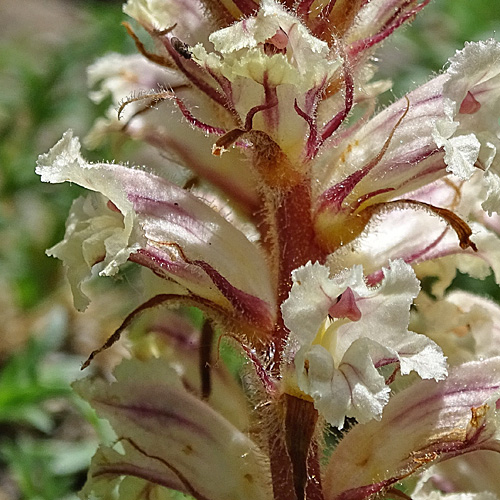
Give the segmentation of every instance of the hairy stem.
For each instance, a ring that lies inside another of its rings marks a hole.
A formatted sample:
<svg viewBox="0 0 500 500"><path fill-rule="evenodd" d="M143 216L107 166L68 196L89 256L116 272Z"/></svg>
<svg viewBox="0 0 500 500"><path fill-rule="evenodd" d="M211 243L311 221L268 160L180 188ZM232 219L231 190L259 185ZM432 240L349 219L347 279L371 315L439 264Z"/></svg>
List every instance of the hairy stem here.
<svg viewBox="0 0 500 500"><path fill-rule="evenodd" d="M277 300L278 308L287 299L292 285L292 271L310 261L324 261L324 255L317 244L313 228L311 212L311 196L309 179L307 177L303 182L291 188L279 198L275 210L274 217L276 232L276 247L278 266ZM278 310L278 320L274 334L275 348L275 365L279 366L288 334L287 330L283 323L280 310Z"/></svg>

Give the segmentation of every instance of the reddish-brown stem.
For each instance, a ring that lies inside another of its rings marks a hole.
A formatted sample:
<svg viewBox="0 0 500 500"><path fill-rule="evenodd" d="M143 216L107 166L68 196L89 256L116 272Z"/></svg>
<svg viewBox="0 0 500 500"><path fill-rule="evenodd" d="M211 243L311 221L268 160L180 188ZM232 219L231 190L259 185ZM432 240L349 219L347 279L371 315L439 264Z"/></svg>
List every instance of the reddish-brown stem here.
<svg viewBox="0 0 500 500"><path fill-rule="evenodd" d="M273 333L274 357L268 368L271 377L279 379L283 353L289 333L284 324L281 314L280 306L288 297L292 284L291 274L293 270L311 261L324 261L325 256L316 243L311 216L311 196L310 179L305 175L301 182L287 188L275 187L268 202L269 225L265 224L273 240L271 247L274 257L272 261L276 266L277 279L276 302L278 307L276 325ZM275 403L275 421L279 425L269 434L269 450L274 500L304 500L306 493L308 500L323 500L320 477L318 449L314 442L314 434L318 415L312 403L284 394Z"/></svg>
<svg viewBox="0 0 500 500"><path fill-rule="evenodd" d="M323 261L325 257L316 242L311 216L311 196L309 179L305 179L305 181L291 188L280 197L275 212L275 224L277 240L278 274L277 301L278 307L287 299L292 285L292 271L310 261ZM278 320L274 333L275 351L275 366L279 367L284 346L288 332L282 321L280 309L277 314Z"/></svg>

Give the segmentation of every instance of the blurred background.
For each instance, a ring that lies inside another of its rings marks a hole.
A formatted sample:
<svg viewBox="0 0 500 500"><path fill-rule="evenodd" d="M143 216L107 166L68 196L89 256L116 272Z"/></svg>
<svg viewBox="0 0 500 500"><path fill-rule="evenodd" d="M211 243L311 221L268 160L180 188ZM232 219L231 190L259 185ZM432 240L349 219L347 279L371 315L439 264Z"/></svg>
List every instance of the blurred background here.
<svg viewBox="0 0 500 500"><path fill-rule="evenodd" d="M47 151L70 126L78 136L84 137L97 117L102 116L109 103L96 106L87 98L86 67L107 52L134 53L135 49L120 23L124 20L120 1L20 0L0 0L0 496L0 500L74 500L85 479L87 466L100 438L106 438L106 426L96 419L92 411L72 394L70 383L80 376L80 365L93 348L99 347L142 298L134 281L135 269L126 270L118 280L96 280L92 304L84 314L75 311L60 262L45 256L45 250L63 238L65 220L72 201L80 193L76 186L42 184L34 172L37 155ZM489 0L434 0L409 27L405 28L384 45L378 56L380 66L379 77L393 79L395 88L384 97L386 103L427 80L431 74L440 70L451 55L467 41L500 36L500 3ZM138 163L151 157L151 152L136 144L116 143L85 153L86 158L127 161L131 154ZM93 368L108 376L111 368L126 353L125 340L116 348L98 357ZM476 282L460 275L454 284L499 299L493 279Z"/></svg>

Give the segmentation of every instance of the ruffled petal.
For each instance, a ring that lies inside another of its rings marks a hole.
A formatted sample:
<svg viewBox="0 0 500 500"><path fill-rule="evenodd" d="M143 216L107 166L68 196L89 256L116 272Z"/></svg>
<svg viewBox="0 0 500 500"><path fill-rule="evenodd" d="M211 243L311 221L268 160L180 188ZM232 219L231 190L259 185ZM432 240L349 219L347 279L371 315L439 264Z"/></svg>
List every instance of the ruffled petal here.
<svg viewBox="0 0 500 500"><path fill-rule="evenodd" d="M104 260L107 264L100 274L111 275L134 253L134 259L143 263L162 276L173 276L178 282L194 292L220 302L222 296L241 312L245 308L256 311L256 318L260 318L266 324L270 322L273 299L265 261L258 248L221 216L187 191L144 171L114 164L90 164L81 157L79 140L69 131L48 153L39 157L37 171L45 182L58 183L66 181L74 182L88 189L102 193L112 204L108 211L118 210L123 215L123 229L112 239L113 245L107 245ZM70 245L74 231L70 227L63 244ZM89 262L88 272L95 262Z"/></svg>
<svg viewBox="0 0 500 500"><path fill-rule="evenodd" d="M451 59L451 63L447 73L449 77L443 87L445 117L436 122L433 136L438 146L444 147L447 169L462 178L467 180L478 166L489 173L484 177L489 190L488 197L482 206L490 212L499 210L497 189L500 164L497 154L500 144L500 125L497 118L500 112L500 43L492 39L487 41L469 43Z"/></svg>
<svg viewBox="0 0 500 500"><path fill-rule="evenodd" d="M78 310L85 310L89 303L89 297L84 293L85 283L92 277L94 265L104 275L112 275L116 273L121 265L127 261L131 253L137 251L141 245L142 237L134 227L134 217L125 218L119 213L109 209L106 198L96 193L92 194L86 197L80 197L73 202L66 224L66 232L63 240L48 250L47 255L59 258L63 261L73 294L74 304Z"/></svg>
<svg viewBox="0 0 500 500"><path fill-rule="evenodd" d="M259 11L256 16L214 33L209 37L216 51L222 55L221 68L226 77L233 81L238 75L263 83L264 73L268 73L268 83L273 86L289 83L294 85L304 92L321 83L339 67L339 61L329 61L330 50L327 43L310 35L306 27L293 15L285 11L280 4L271 0L263 0ZM277 54L271 57L266 57L263 50L253 51L257 47L262 46L267 42L273 44L279 49L287 48L287 57ZM276 37L277 33L282 33L283 43L279 43Z"/></svg>
<svg viewBox="0 0 500 500"><path fill-rule="evenodd" d="M332 425L342 427L345 416L354 416L361 421L381 417L383 406L387 403L389 390L376 368L398 362L403 375L415 370L422 378L442 379L446 374L446 362L439 347L427 337L408 332L409 308L419 289L418 282L410 266L401 261L390 262L390 268L383 270L384 278L378 287L372 288L365 283L361 266L355 266L351 269L330 278L328 268L318 263L306 265L294 271L292 287L289 298L282 304L282 312L285 323L298 347L295 357L296 378L299 388L314 399L316 407ZM347 289L354 298L355 304L351 304L352 314L348 315L343 311L341 317L335 317L337 306Z"/></svg>
<svg viewBox="0 0 500 500"><path fill-rule="evenodd" d="M263 0L257 14L209 35L215 48L215 52L208 52L203 45L199 44L192 48L193 59L203 68L230 84L231 93L228 97L239 116L241 124L237 126L243 130L264 132L277 144L297 168L305 153L309 124L297 111L296 106L313 119L316 113L316 106L321 89L341 66L341 60L333 54L327 43L313 36L297 17L285 10L281 4L272 0ZM255 142L259 137L253 136Z"/></svg>

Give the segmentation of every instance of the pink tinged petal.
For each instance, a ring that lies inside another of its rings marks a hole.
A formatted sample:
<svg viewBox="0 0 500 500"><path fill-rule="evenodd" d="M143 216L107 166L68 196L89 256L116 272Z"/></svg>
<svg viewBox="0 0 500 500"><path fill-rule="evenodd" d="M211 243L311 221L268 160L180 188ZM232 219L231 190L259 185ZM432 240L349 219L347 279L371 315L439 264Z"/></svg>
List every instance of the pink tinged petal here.
<svg viewBox="0 0 500 500"><path fill-rule="evenodd" d="M408 94L407 98L400 99L367 122L327 156L329 163L337 165L327 181L327 189L320 200L332 204L334 198L341 202L350 194L354 204L364 196L392 191L391 198L405 193L446 174L445 165L442 161L442 154L434 144L432 139L433 123L443 116L442 95L442 86L445 80L445 76L440 76ZM391 134L392 138L382 156L377 159Z"/></svg>
<svg viewBox="0 0 500 500"><path fill-rule="evenodd" d="M335 450L325 472L325 500L362 499L381 491L422 467L462 454L482 449L500 451L500 434L497 428L499 418L497 408L500 395L500 358L491 358L483 361L468 363L453 369L447 379L437 384L432 381L421 381L393 397L384 410L384 418L380 421L357 426L348 433ZM355 445L362 441L363 447Z"/></svg>
<svg viewBox="0 0 500 500"><path fill-rule="evenodd" d="M139 214L142 226L151 245L166 262L171 261L171 266L179 265L187 268L199 267L207 274L214 285L239 313L246 315L252 321L268 327L273 323L268 303L259 298L260 292L254 287L255 295L248 293L236 287L216 269L225 271L226 275L231 277L233 282L239 282L234 273L240 265L241 277L247 277L246 272L257 272L257 268L241 268L242 262L246 265L253 254L258 257L255 264L265 266L260 270L266 271L267 267L252 244L217 214L210 210L202 202L196 201L196 206L182 208L182 203L167 199L168 194L162 194L163 199L145 197L132 194L128 197L133 203L135 211ZM168 237L182 248L182 254L172 262L171 252L175 253L175 246L171 246L169 253ZM220 254L214 259L205 255L210 253L211 247ZM172 199L176 199L182 190L175 188L179 192L170 194ZM224 246L227 253L224 264L221 259ZM191 260L190 257L203 257ZM182 258L185 252L187 259ZM264 283L269 283L264 278ZM196 245L197 249L191 249Z"/></svg>
<svg viewBox="0 0 500 500"><path fill-rule="evenodd" d="M349 47L349 53L351 57L355 57L361 52L369 49L389 36L398 28L407 21L413 19L416 14L428 4L431 0L425 0L415 6L411 3L399 0L395 2L383 2L385 5L380 2L372 9L368 2L369 10L375 11L370 14L376 14L379 23L382 21L381 14L389 14L389 18L384 20L384 24L380 27L378 32L361 40L358 40ZM378 26L373 21L367 25L367 17L365 14L363 21L356 23L366 29L368 27L372 30ZM413 8L406 8L411 5ZM355 27L354 32L359 28ZM393 9L388 10L389 6Z"/></svg>
<svg viewBox="0 0 500 500"><path fill-rule="evenodd" d="M408 19L408 16L415 15L415 10L418 12L428 1L422 2L416 6L414 2L409 2L406 0L374 0L370 1L364 1L353 25L347 34L347 40L353 43L356 41L360 44L365 39L372 38L393 26L396 23L400 24Z"/></svg>
<svg viewBox="0 0 500 500"><path fill-rule="evenodd" d="M274 319L269 310L269 305L259 298L236 288L225 278L211 266L207 263L202 261L194 261L193 263L203 269L211 279L218 289L231 304L237 312L248 320L249 322L259 326L263 329L271 330L274 325Z"/></svg>
<svg viewBox="0 0 500 500"><path fill-rule="evenodd" d="M473 114L477 112L481 108L481 104L473 95L469 90L466 96L462 102L460 106L459 113L464 114Z"/></svg>
<svg viewBox="0 0 500 500"><path fill-rule="evenodd" d="M286 48L288 44L289 39L287 34L280 28L275 32L277 33L265 41L267 42L265 43L269 43L275 46L277 49L282 50Z"/></svg>
<svg viewBox="0 0 500 500"><path fill-rule="evenodd" d="M174 274L177 283L185 287L193 294L202 296L220 304L221 300L226 309L232 309L235 314L246 321L265 330L272 330L274 323L268 304L258 297L249 294L235 287L215 269L206 262L199 260L190 261L179 257L175 257L175 246L171 255L166 251L150 246L140 250L132 256L130 260L149 268L160 277L167 279Z"/></svg>
<svg viewBox="0 0 500 500"><path fill-rule="evenodd" d="M327 313L333 318L347 318L353 321L359 321L361 318L361 312L356 304L356 300L353 291L348 286L345 291L339 296L337 302L330 307Z"/></svg>
<svg viewBox="0 0 500 500"><path fill-rule="evenodd" d="M211 280L202 270L190 264L175 257L175 255L169 255L165 252L161 251L154 247L148 245L143 249L141 249L130 257L130 260L151 269L155 274L164 279L170 279L174 276L177 283L184 287L194 294L201 295L210 300L217 301L221 297L214 288Z"/></svg>
<svg viewBox="0 0 500 500"><path fill-rule="evenodd" d="M111 464L99 463L93 465L86 489L91 491L101 475L131 475L164 486L173 486L200 499L253 500L264 500L271 497L269 489L270 481L267 461L255 444L206 403L198 399L184 388L177 372L162 359L152 359L146 362L126 361L115 371L116 382L109 384L101 380L82 380L75 384L76 391L87 399L101 416L108 419L124 448L122 453L113 455Z"/></svg>
<svg viewBox="0 0 500 500"><path fill-rule="evenodd" d="M177 248L181 254L180 260L186 261L178 268L186 280L186 263L196 260L206 262L244 295L258 297L272 309L273 296L268 275L268 268L264 258L257 247L220 215L190 193L162 179L144 171L113 164L90 164L82 158L78 141L69 130L50 152L39 157L37 171L42 177L42 181L56 183L71 181L91 190L101 192L123 214L123 227L119 235L121 239L115 238L103 257L107 265L100 274L114 274L131 254L141 249L154 248L159 255L172 263L171 272L175 278L174 258ZM201 284L199 277L194 284Z"/></svg>
<svg viewBox="0 0 500 500"><path fill-rule="evenodd" d="M442 379L446 374L446 363L438 346L424 336L408 331L409 309L412 302L419 290L419 284L410 266L399 260L390 262L390 267L383 270L384 278L378 287L372 288L368 287L363 280L358 284L355 290L360 297L357 303L362 315L361 319L356 322L347 322L339 327L338 334L337 348L339 355L347 351L351 344L359 339L366 338L381 346L381 351L374 350L371 355L373 363L377 366L386 358L399 360L402 373L406 374L414 369L422 378L431 378ZM388 351L390 355L384 354L384 350Z"/></svg>

